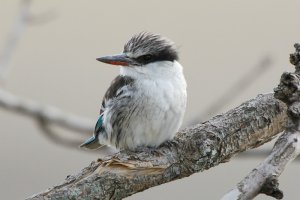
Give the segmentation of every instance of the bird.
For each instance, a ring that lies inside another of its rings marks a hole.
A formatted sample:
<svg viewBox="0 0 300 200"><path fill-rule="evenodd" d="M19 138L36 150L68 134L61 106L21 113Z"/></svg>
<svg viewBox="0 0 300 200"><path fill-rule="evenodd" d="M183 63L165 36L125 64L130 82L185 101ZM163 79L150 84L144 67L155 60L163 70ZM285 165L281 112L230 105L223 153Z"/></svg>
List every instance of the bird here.
<svg viewBox="0 0 300 200"><path fill-rule="evenodd" d="M118 150L135 150L141 147L151 147L156 148L165 142L173 138L181 126L184 116L187 100L186 81L183 72L182 66L178 61L178 51L174 42L161 35L148 32L141 32L132 36L124 46L123 52L119 54L97 58L98 61L108 64L120 66L120 70L119 74L112 82L105 94L103 98L98 119L95 128L93 136L79 146L88 149L97 149L107 145Z"/></svg>

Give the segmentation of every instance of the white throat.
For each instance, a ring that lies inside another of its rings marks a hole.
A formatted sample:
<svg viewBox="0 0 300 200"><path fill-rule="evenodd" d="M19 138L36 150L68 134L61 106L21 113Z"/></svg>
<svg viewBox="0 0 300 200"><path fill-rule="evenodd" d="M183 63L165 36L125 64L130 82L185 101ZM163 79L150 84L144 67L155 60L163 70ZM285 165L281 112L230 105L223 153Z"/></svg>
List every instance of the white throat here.
<svg viewBox="0 0 300 200"><path fill-rule="evenodd" d="M182 71L182 67L180 63L176 61L173 62L169 61L157 61L159 62L150 63L146 65L142 66L137 66L121 67L120 71L120 75L127 76L131 77L135 79L164 79L175 78L178 76L183 76Z"/></svg>

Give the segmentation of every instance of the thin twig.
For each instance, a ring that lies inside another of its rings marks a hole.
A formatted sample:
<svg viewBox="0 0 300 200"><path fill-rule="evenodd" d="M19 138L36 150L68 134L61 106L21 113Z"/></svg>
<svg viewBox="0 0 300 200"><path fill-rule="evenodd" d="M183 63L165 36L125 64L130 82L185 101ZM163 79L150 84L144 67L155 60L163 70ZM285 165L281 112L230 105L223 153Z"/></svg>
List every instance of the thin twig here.
<svg viewBox="0 0 300 200"><path fill-rule="evenodd" d="M40 120L38 123L39 128L40 126L41 131L45 137L55 144L58 145L69 148L80 147L78 146L82 143L82 139L75 139L63 138L62 136L52 129L48 122L44 121L45 120ZM96 152L95 150L94 152Z"/></svg>
<svg viewBox="0 0 300 200"><path fill-rule="evenodd" d="M29 17L29 11L31 3L31 0L22 0L21 3L19 10L18 15L11 31L9 34L3 49L2 55L1 53L0 58L0 81L4 82L3 79L5 79L8 73L9 69L9 65L14 52L21 37L24 32L25 28L28 23Z"/></svg>
<svg viewBox="0 0 300 200"><path fill-rule="evenodd" d="M210 104L212 105L207 106L205 111L201 112L201 116L197 117L189 122L189 126L200 122L205 120L209 117L214 115L217 113L225 106L233 100L248 87L257 79L263 75L270 67L273 61L269 58L271 57L266 56L256 65L252 68L251 67L251 71L246 74L242 77L230 88L226 91L224 92L222 96L216 99L217 100Z"/></svg>
<svg viewBox="0 0 300 200"><path fill-rule="evenodd" d="M73 114L66 113L53 106L43 105L37 102L20 98L9 93L1 89L0 90L0 107L17 113L22 114L37 120L45 122L52 125L55 125L72 130L81 134L86 134L84 133L91 134L94 128L94 124L93 120L91 120L73 115Z"/></svg>

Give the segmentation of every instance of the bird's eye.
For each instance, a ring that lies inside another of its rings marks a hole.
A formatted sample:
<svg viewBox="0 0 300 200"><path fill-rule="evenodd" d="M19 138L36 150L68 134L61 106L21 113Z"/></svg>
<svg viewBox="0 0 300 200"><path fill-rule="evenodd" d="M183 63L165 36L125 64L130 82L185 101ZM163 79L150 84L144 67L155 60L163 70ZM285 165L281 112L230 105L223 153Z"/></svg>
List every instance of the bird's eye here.
<svg viewBox="0 0 300 200"><path fill-rule="evenodd" d="M146 62L150 61L153 57L153 56L149 54L145 54L147 55L140 56L139 59L140 60L144 62Z"/></svg>

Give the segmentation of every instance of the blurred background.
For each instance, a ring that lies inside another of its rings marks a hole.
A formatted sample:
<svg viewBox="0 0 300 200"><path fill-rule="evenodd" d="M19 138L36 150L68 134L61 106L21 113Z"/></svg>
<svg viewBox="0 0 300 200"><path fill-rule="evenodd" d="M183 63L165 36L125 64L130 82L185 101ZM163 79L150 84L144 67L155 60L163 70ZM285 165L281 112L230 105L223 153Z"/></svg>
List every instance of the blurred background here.
<svg viewBox="0 0 300 200"><path fill-rule="evenodd" d="M132 35L141 31L148 31L161 34L171 39L178 45L180 53L180 61L183 66L188 85L188 104L183 127L205 120L214 115L224 112L261 93L271 92L278 83L282 72L294 70L289 63L289 53L294 52L293 44L300 41L299 36L300 28L298 20L300 2L272 0L239 1L235 0L219 1L204 0L200 1L149 1L133 0L129 1L65 0L0 0L0 72L3 76L0 80L0 89L21 98L30 99L43 105L50 105L78 116L96 121L102 98L111 81L118 73L118 69L95 61L96 57L122 52L124 44ZM0 107L0 191L1 199L22 199L63 181L66 176L78 172L92 161L98 158L97 152L87 152L77 148L77 143L84 140L89 133L76 133L56 127L52 127L58 136L71 143L62 144L50 137L39 125L36 120L7 110ZM128 200L149 199L218 199L239 181L265 157L264 153L270 150L273 144L267 144L260 148L235 158L231 161L190 177L156 187L128 198ZM280 178L280 188L284 191L285 199L298 199L298 187L293 180L299 178L299 161L294 161L286 170ZM258 199L272 199L261 195Z"/></svg>

